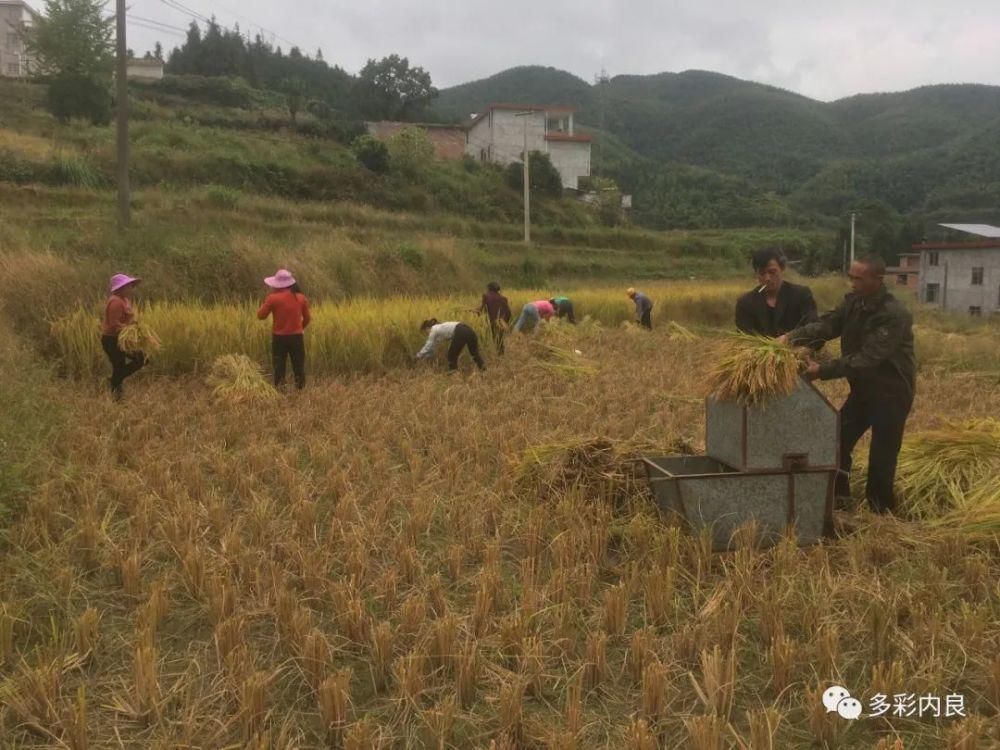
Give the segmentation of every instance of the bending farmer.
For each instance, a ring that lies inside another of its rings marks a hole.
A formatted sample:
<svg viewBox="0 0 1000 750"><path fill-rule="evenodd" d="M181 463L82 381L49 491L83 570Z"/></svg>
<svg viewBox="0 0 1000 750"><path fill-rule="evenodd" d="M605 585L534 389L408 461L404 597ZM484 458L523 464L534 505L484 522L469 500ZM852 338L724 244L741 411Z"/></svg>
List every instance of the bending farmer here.
<svg viewBox="0 0 1000 750"><path fill-rule="evenodd" d="M568 297L562 296L551 298L549 301L553 306L556 311L556 315L560 319L566 318L571 324L575 324L574 307L572 302Z"/></svg>
<svg viewBox="0 0 1000 750"><path fill-rule="evenodd" d="M651 301L645 294L630 287L626 292L629 298L632 299L635 305L635 318L638 323L647 329L651 329L651 312L653 305Z"/></svg>
<svg viewBox="0 0 1000 750"><path fill-rule="evenodd" d="M541 320L549 321L555 314L555 309L552 303L548 300L538 300L524 305L514 327L515 332L524 329L530 331L534 329Z"/></svg>
<svg viewBox="0 0 1000 750"><path fill-rule="evenodd" d="M512 315L507 298L500 293L500 285L496 282L489 282L486 293L482 297L481 304L477 311L480 315L485 312L488 317L492 337L498 353L503 355L504 349L503 339L505 331L511 321Z"/></svg>
<svg viewBox="0 0 1000 750"><path fill-rule="evenodd" d="M480 370L484 370L485 366L479 352L478 337L475 331L469 326L461 322L449 322L439 323L435 317L421 322L420 331L429 335L423 348L416 354L417 359L425 359L431 357L439 344L444 341L450 340L447 356L449 372L457 369L459 356L463 349L467 347L470 355Z"/></svg>

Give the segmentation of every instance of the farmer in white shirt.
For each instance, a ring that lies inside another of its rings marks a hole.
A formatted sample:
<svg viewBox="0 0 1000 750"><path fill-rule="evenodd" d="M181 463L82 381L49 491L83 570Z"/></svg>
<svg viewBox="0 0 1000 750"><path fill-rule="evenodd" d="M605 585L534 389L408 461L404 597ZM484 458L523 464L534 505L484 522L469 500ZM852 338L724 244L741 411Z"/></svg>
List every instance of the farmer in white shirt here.
<svg viewBox="0 0 1000 750"><path fill-rule="evenodd" d="M485 365L479 353L478 338L476 332L466 324L459 322L449 322L439 323L435 318L423 321L420 327L421 332L429 332L427 340L423 348L415 355L419 360L431 357L439 343L450 340L450 344L447 355L449 370L453 371L457 369L458 358L464 348L468 347L469 353L479 369L484 371Z"/></svg>

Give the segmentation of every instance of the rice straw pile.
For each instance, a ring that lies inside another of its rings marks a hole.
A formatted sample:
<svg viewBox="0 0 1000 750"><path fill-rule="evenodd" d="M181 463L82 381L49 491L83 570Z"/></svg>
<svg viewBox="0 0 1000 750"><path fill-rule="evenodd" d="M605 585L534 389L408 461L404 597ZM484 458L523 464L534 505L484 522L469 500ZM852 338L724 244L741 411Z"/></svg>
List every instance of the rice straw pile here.
<svg viewBox="0 0 1000 750"><path fill-rule="evenodd" d="M725 353L709 374L710 394L719 401L735 401L743 405L755 405L775 397L789 394L797 387L799 373L804 364L808 349L786 345L773 338L738 333L728 337Z"/></svg>
<svg viewBox="0 0 1000 750"><path fill-rule="evenodd" d="M214 397L234 403L246 404L266 402L278 397L278 390L267 381L258 365L246 355L227 354L216 358L205 381L213 390Z"/></svg>
<svg viewBox="0 0 1000 750"><path fill-rule="evenodd" d="M134 353L142 351L158 351L161 346L160 340L150 327L140 322L133 322L123 327L118 333L118 346L124 353Z"/></svg>
<svg viewBox="0 0 1000 750"><path fill-rule="evenodd" d="M687 328L674 321L669 321L668 327L670 340L691 341L695 340L699 337Z"/></svg>
<svg viewBox="0 0 1000 750"><path fill-rule="evenodd" d="M954 510L974 508L991 501L995 504L1000 500L1000 492L997 488L1000 477L1000 420L982 419L960 424L953 424L938 430L915 433L905 438L899 456L897 467L897 486L900 496L900 512L914 518L933 518Z"/></svg>

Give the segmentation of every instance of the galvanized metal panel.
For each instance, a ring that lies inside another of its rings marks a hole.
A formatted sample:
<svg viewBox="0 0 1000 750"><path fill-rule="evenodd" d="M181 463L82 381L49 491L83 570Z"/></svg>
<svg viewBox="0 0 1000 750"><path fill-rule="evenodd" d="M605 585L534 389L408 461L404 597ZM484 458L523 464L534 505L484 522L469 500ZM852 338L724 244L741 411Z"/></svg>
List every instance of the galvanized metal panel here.
<svg viewBox="0 0 1000 750"><path fill-rule="evenodd" d="M687 520L696 530L703 527L711 528L714 550L729 549L735 531L742 525L755 518L760 526L760 541L766 545L775 543L782 535L788 523L788 475L780 474L744 475L678 479L680 499L685 509Z"/></svg>
<svg viewBox="0 0 1000 750"><path fill-rule="evenodd" d="M743 407L733 402L721 402L709 397L706 401L706 451L707 455L733 467L742 469L744 465Z"/></svg>
<svg viewBox="0 0 1000 750"><path fill-rule="evenodd" d="M822 537L828 519L827 515L832 497L832 482L833 472L794 473L794 508L796 533L800 543L809 543L817 541Z"/></svg>
<svg viewBox="0 0 1000 750"><path fill-rule="evenodd" d="M1000 238L1000 228L992 225L982 224L944 223L939 223L940 226L987 238Z"/></svg>
<svg viewBox="0 0 1000 750"><path fill-rule="evenodd" d="M747 408L747 445L745 470L784 468L784 456L791 454L807 454L809 467L837 466L838 414L822 396L801 378L797 388L788 396Z"/></svg>

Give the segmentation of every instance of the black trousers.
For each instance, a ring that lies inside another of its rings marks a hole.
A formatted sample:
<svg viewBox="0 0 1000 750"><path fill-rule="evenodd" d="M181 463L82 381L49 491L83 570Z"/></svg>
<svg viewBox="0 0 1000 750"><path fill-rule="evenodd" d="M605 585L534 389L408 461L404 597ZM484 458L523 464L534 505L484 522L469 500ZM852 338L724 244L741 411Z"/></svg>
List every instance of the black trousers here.
<svg viewBox="0 0 1000 750"><path fill-rule="evenodd" d="M491 334L497 353L500 354L504 354L504 330L498 320L491 320L490 323ZM509 320L505 322L509 324Z"/></svg>
<svg viewBox="0 0 1000 750"><path fill-rule="evenodd" d="M121 397L123 382L126 378L142 368L146 363L145 355L141 352L136 352L127 354L121 350L118 344L118 335L102 335L101 340L102 347L112 365L112 374L110 380L110 387L112 394L116 399Z"/></svg>
<svg viewBox="0 0 1000 750"><path fill-rule="evenodd" d="M871 429L868 474L866 482L866 497L873 511L882 513L894 511L896 503L893 487L899 451L901 446L905 424L912 405L912 395L906 391L898 392L881 390L877 393L853 388L840 411L840 469L836 484L836 494L850 496L849 474L851 469L853 449L865 432Z"/></svg>
<svg viewBox="0 0 1000 750"><path fill-rule="evenodd" d="M640 324L647 329L651 329L651 310L647 310L641 314Z"/></svg>
<svg viewBox="0 0 1000 750"><path fill-rule="evenodd" d="M296 387L301 390L305 384L305 359L304 338L303 334L289 334L283 335L273 334L272 339L272 355L275 387L284 384L286 373L287 359L291 359Z"/></svg>
<svg viewBox="0 0 1000 750"><path fill-rule="evenodd" d="M486 369L484 363L480 355L477 335L473 329L467 325L461 323L456 326L447 354L449 370L456 370L459 356L464 348L468 348L469 353L480 370Z"/></svg>
<svg viewBox="0 0 1000 750"><path fill-rule="evenodd" d="M575 319L574 308L572 302L563 302L559 304L558 311L558 318L565 318L572 324L576 323Z"/></svg>

